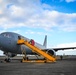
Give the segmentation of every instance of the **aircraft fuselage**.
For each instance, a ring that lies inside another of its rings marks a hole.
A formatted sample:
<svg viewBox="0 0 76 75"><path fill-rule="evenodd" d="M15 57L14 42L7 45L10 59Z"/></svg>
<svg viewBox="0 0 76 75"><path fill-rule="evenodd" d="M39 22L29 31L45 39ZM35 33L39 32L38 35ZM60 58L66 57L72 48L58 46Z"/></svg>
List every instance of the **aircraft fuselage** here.
<svg viewBox="0 0 76 75"><path fill-rule="evenodd" d="M22 50L23 50L27 53L25 54L32 54L34 53L30 50L31 49L26 46L24 45L19 46L21 45L17 45L18 36L20 36L24 39L29 41L31 40L27 38L22 36L23 35L16 34L18 33L8 32L4 32L6 33L1 33L0 36L0 49L5 52L9 52L17 54L22 54ZM39 44L35 42L35 45L41 49L42 49L46 48L44 46Z"/></svg>

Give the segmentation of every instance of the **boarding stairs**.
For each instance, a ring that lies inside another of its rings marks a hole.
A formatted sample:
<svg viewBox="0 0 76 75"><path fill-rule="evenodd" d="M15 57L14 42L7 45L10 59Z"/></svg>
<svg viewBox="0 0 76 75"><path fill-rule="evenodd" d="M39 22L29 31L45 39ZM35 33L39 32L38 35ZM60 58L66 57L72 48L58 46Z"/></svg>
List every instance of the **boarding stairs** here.
<svg viewBox="0 0 76 75"><path fill-rule="evenodd" d="M52 56L46 52L42 50L37 47L32 45L26 40L22 39L18 39L17 44L20 45L24 44L25 45L31 49L31 50L39 55L43 56L45 59L43 60L36 60L36 62L55 62L56 61L55 57ZM21 62L30 62L32 61L24 60Z"/></svg>

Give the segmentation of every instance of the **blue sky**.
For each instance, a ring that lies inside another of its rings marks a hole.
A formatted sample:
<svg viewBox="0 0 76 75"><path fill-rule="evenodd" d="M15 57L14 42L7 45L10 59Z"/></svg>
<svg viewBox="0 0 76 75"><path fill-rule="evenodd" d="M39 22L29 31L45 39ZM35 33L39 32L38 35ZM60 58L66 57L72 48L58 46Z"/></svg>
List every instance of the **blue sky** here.
<svg viewBox="0 0 76 75"><path fill-rule="evenodd" d="M26 37L31 38L40 43L43 44L44 38L46 34L48 38L48 46L49 48L54 47L65 47L76 46L76 0L11 0L3 1L5 0L0 0L0 33L8 31L13 32L19 33ZM61 51L56 54L75 54L76 56L76 50L72 50L70 51Z"/></svg>

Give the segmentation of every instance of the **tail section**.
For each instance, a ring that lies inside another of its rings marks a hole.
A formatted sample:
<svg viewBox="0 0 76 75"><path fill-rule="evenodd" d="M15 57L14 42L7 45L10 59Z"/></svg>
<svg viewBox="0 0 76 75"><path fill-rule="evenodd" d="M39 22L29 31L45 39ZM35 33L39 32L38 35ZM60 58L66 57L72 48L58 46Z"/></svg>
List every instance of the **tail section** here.
<svg viewBox="0 0 76 75"><path fill-rule="evenodd" d="M44 41L43 46L47 47L47 35L45 35L45 37Z"/></svg>

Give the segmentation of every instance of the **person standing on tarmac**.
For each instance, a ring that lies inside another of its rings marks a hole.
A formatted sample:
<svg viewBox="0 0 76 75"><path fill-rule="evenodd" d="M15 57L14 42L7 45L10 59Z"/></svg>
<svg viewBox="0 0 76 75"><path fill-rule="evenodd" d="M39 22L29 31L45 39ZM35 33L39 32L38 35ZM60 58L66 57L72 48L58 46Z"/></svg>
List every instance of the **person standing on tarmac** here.
<svg viewBox="0 0 76 75"><path fill-rule="evenodd" d="M62 54L60 57L61 61L63 58Z"/></svg>

